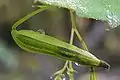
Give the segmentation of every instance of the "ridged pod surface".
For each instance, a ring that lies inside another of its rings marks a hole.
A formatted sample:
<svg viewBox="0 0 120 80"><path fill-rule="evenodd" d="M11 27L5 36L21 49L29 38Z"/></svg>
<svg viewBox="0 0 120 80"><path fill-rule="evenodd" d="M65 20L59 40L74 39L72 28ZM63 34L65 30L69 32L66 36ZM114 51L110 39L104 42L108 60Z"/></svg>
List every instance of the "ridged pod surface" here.
<svg viewBox="0 0 120 80"><path fill-rule="evenodd" d="M32 12L26 16L17 21L12 27L12 29L11 33L13 38L19 47L20 47L25 50L29 52L43 54L52 55L50 56L55 56L64 60L68 60L79 63L80 64L88 66L92 66L101 67L109 69L110 66L104 61L100 60L89 52L88 52L77 47L73 45L67 43L63 41L59 40L55 38L44 34L39 34L41 33L31 30L18 30L16 29L17 27L18 26L31 17L44 10L48 8L49 8L49 6L45 6L40 9L36 10Z"/></svg>
<svg viewBox="0 0 120 80"><path fill-rule="evenodd" d="M90 53L75 46L62 41L50 36L43 34L39 34L41 33L30 30L18 30L20 31L13 30L12 33L14 33L13 36L14 39L18 45L18 46L27 51L34 53L39 53L55 56L65 60L70 60L74 62L76 62L83 65L100 67L104 67L103 65L101 66L101 60L100 60Z"/></svg>

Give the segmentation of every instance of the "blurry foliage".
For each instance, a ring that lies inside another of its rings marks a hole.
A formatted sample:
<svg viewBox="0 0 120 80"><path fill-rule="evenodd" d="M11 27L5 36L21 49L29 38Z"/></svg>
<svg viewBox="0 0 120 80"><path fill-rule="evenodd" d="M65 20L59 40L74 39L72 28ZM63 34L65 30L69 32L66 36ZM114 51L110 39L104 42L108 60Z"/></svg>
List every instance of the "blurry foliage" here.
<svg viewBox="0 0 120 80"><path fill-rule="evenodd" d="M16 69L17 69L18 65L18 61L16 56L14 55L12 50L11 50L7 47L5 46L4 42L0 41L0 61L2 65L0 66L2 70L2 68L4 68L3 73L5 69L6 70L9 71L9 70L12 71Z"/></svg>

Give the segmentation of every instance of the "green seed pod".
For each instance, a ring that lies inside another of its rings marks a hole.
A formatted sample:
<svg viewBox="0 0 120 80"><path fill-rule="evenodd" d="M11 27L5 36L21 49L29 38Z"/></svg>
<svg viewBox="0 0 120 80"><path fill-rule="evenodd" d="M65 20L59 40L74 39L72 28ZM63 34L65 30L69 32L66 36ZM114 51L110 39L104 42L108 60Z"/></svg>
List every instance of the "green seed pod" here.
<svg viewBox="0 0 120 80"><path fill-rule="evenodd" d="M107 68L109 67L108 64L100 60L90 53L77 47L62 41L50 36L43 34L39 34L41 33L30 30L22 30L16 31L18 30L13 30L12 33L14 39L18 46L27 51L34 53L41 53L54 56L61 58L65 60L70 60L74 62L76 62L83 65L92 66L98 66Z"/></svg>
<svg viewBox="0 0 120 80"><path fill-rule="evenodd" d="M75 46L62 41L50 36L43 34L39 34L41 33L30 30L16 30L16 27L20 25L23 22L29 18L33 16L41 11L46 9L46 7L43 9L44 8L40 9L39 9L31 13L18 21L13 25L11 33L13 38L19 47L20 47L25 50L29 52L36 53L46 54L48 55L55 56L64 60L68 60L79 63L80 64L88 66L103 67L108 69L109 67L109 65L105 62L100 60L93 55L89 52L81 49Z"/></svg>

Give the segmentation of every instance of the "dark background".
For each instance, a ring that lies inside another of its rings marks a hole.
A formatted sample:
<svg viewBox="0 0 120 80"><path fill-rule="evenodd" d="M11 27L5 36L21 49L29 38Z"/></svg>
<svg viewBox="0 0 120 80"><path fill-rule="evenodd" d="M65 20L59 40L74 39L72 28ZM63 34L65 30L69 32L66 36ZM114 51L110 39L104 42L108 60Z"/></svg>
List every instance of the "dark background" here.
<svg viewBox="0 0 120 80"><path fill-rule="evenodd" d="M52 74L63 66L65 61L59 59L55 57L45 55L33 54L25 51L18 47L14 41L13 41L10 31L11 33L11 28L13 24L17 20L18 20L22 17L35 10L35 8L32 8L33 3L32 0L0 0L0 80L50 80L50 76L52 76ZM111 69L108 71L100 68L96 69L97 75L98 80L120 80L120 76L119 78L120 72L120 29L119 27L110 31L106 31L105 29L107 29L108 25L107 26L106 22L98 21L92 19L88 19L78 18L78 16L76 20L78 27L79 31L83 37L87 44L90 52L99 58L106 61L111 65ZM29 29L36 30L36 31L40 29L44 30L47 35L53 36L59 39L64 41L69 42L69 41L71 26L69 11L66 9L53 8L55 9L51 9L44 11L28 20L21 25L20 29ZM88 80L89 76L89 69L86 67L81 66L77 66L73 64L75 69L79 72L75 74L75 80ZM80 44L75 35L74 41L74 45L80 47Z"/></svg>

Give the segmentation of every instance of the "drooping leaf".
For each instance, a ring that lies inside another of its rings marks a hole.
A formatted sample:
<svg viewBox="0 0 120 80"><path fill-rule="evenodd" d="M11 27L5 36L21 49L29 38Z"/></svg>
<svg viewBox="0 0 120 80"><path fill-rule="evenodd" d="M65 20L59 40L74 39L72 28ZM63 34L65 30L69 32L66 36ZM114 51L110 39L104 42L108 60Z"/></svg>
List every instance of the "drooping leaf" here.
<svg viewBox="0 0 120 80"><path fill-rule="evenodd" d="M120 0L35 0L35 2L38 1L36 2L40 2L42 3L51 5L65 8L71 9L75 11L77 15L77 16L81 17L90 18L94 18L92 19L107 21L109 23L110 27L110 28L114 28L120 25Z"/></svg>

